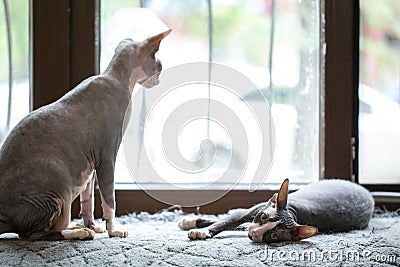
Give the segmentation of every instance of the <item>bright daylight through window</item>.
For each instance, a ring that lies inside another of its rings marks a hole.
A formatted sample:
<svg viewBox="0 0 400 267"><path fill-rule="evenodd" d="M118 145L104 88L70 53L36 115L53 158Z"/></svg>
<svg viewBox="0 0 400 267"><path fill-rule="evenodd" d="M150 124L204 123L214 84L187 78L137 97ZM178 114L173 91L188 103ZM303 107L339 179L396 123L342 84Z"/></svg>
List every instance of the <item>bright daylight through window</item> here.
<svg viewBox="0 0 400 267"><path fill-rule="evenodd" d="M398 15L400 11L399 1L393 0L375 1L361 0L361 7L360 56L360 77L359 96L360 100L359 127L359 181L363 184L400 184L400 179L400 91L400 24Z"/></svg>
<svg viewBox="0 0 400 267"><path fill-rule="evenodd" d="M15 0L11 1L6 1L6 5L0 4L0 145L8 133L23 117L29 113L30 107L29 64L29 1L21 0Z"/></svg>

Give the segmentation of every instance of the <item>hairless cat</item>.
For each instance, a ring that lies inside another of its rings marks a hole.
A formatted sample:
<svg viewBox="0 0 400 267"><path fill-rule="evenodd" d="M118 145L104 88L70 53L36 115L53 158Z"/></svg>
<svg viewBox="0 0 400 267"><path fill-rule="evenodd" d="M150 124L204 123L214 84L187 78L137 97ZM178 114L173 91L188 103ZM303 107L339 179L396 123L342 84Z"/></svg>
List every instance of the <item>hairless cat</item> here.
<svg viewBox="0 0 400 267"><path fill-rule="evenodd" d="M94 183L96 176L102 201L103 217L106 222L106 228L110 237L126 237L129 233L115 229L113 221L115 216L114 171L116 156L124 132L123 121L130 102L131 94L135 83L139 83L148 88L157 85L161 64L155 57L162 39L169 34L169 30L140 42L135 42L130 39L125 39L117 46L114 56L103 74L87 78L65 95L55 102L34 111L24 118L9 134L0 151L0 234L9 232L16 233L21 237L32 240L93 239L95 232L103 232L102 228L94 225L93 208ZM80 193L81 213L84 223L82 227L69 228L71 203Z"/></svg>
<svg viewBox="0 0 400 267"><path fill-rule="evenodd" d="M313 236L319 232L339 232L366 228L374 211L374 201L370 193L360 185L344 180L325 180L313 183L295 192L288 194L288 186L289 182L287 178L282 184L278 193L274 194L267 202L258 204L251 208L233 213L226 218L216 221L201 218L189 219L184 218L179 223L180 228L186 230L192 229L188 232L189 239L202 239L211 238L222 231L234 229L244 223L253 221L248 230L248 236L252 241L267 243L283 241L296 241Z"/></svg>

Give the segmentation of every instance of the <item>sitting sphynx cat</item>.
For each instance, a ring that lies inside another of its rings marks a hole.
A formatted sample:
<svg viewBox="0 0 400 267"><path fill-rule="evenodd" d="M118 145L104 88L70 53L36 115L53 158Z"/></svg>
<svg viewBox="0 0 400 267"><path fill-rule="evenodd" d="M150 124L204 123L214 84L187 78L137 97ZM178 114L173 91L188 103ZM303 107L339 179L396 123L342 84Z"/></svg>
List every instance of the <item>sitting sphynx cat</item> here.
<svg viewBox="0 0 400 267"><path fill-rule="evenodd" d="M33 240L94 239L94 232L103 232L104 230L94 225L93 208L93 201L95 177L97 177L102 203L103 217L106 222L106 228L110 237L127 237L128 233L114 228L113 221L115 216L114 171L116 156L124 132L123 125L124 117L129 106L132 91L136 82L149 89L157 84L162 65L155 57L162 39L169 34L170 30L137 43L128 38L120 42L106 71L101 75L89 77L57 101L34 111L24 118L9 134L0 151L0 233L16 233L22 238ZM80 193L81 213L84 223L82 227L69 228L71 203Z"/></svg>
<svg viewBox="0 0 400 267"><path fill-rule="evenodd" d="M189 230L188 237L193 240L211 238L224 230L231 230L246 222L253 221L248 230L248 236L253 242L268 243L284 241L296 241L316 235L318 231L328 233L354 230L366 228L374 211L374 200L368 191L362 187L352 182L341 180L325 180L314 183L288 195L288 178L282 184L279 192L274 194L267 202L259 204L251 208L233 213L226 218L216 221L201 218L189 219L184 218L179 223L180 229Z"/></svg>

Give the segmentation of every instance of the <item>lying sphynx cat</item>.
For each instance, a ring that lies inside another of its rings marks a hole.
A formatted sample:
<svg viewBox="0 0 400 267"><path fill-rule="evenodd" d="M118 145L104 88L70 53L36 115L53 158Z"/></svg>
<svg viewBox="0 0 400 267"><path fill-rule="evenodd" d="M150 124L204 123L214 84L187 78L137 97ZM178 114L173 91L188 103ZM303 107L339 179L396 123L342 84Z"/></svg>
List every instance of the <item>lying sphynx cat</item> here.
<svg viewBox="0 0 400 267"><path fill-rule="evenodd" d="M313 183L293 193L288 194L288 178L282 184L279 192L274 194L271 199L246 210L236 212L223 219L216 221L198 218L192 219L182 219L179 223L180 228L186 230L192 229L188 232L188 237L193 240L211 238L224 230L231 230L246 222L253 221L248 230L248 236L253 242L268 243L284 241L296 241L316 235L318 231L327 233L347 231L366 228L374 211L374 200L368 191L362 187L352 182L341 180L326 180Z"/></svg>
<svg viewBox="0 0 400 267"><path fill-rule="evenodd" d="M125 39L117 46L114 56L105 72L97 76L89 77L57 101L32 112L19 123L9 134L0 151L0 233L16 233L22 238L34 240L93 239L95 232L103 232L104 230L94 225L93 210L93 201L95 177L97 177L102 202L103 216L106 222L106 228L110 237L127 237L128 233L114 228L113 221L115 214L114 179L114 169L117 152L124 132L123 125L124 117L129 106L132 91L136 82L148 88L158 85L158 76L161 70L161 64L155 57L162 39L169 34L170 30L137 43L129 39ZM81 213L84 223L82 227L69 228L71 203L80 193Z"/></svg>

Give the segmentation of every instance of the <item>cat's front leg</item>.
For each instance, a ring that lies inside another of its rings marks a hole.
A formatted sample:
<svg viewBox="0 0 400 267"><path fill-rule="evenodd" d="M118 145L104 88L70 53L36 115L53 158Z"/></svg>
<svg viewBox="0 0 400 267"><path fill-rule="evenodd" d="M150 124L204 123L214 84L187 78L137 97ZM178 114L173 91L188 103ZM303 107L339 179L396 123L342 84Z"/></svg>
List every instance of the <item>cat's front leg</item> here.
<svg viewBox="0 0 400 267"><path fill-rule="evenodd" d="M88 183L85 190L80 194L80 200L81 208L80 217L83 219L84 225L80 227L86 227L92 230L97 233L101 233L106 232L104 228L98 225L95 225L94 220L94 194L95 182L96 172L94 171L92 175L91 179ZM78 224L75 228L80 226Z"/></svg>
<svg viewBox="0 0 400 267"><path fill-rule="evenodd" d="M211 238L219 233L227 230L231 230L235 229L240 225L244 223L252 221L254 217L258 212L260 210L265 206L265 203L261 203L248 209L237 211L229 215L225 218L218 220L204 228L200 229L191 229L188 233L188 237L193 240L201 240ZM197 225L198 220L196 223L196 227L202 227ZM212 221L203 220L208 223Z"/></svg>
<svg viewBox="0 0 400 267"><path fill-rule="evenodd" d="M115 202L114 179L114 161L106 162L103 161L100 167L98 168L97 173L98 181L102 203L103 214L103 218L106 222L106 229L108 233L109 237L120 237L124 238L128 236L128 232L115 229L115 225L114 221L115 217Z"/></svg>

